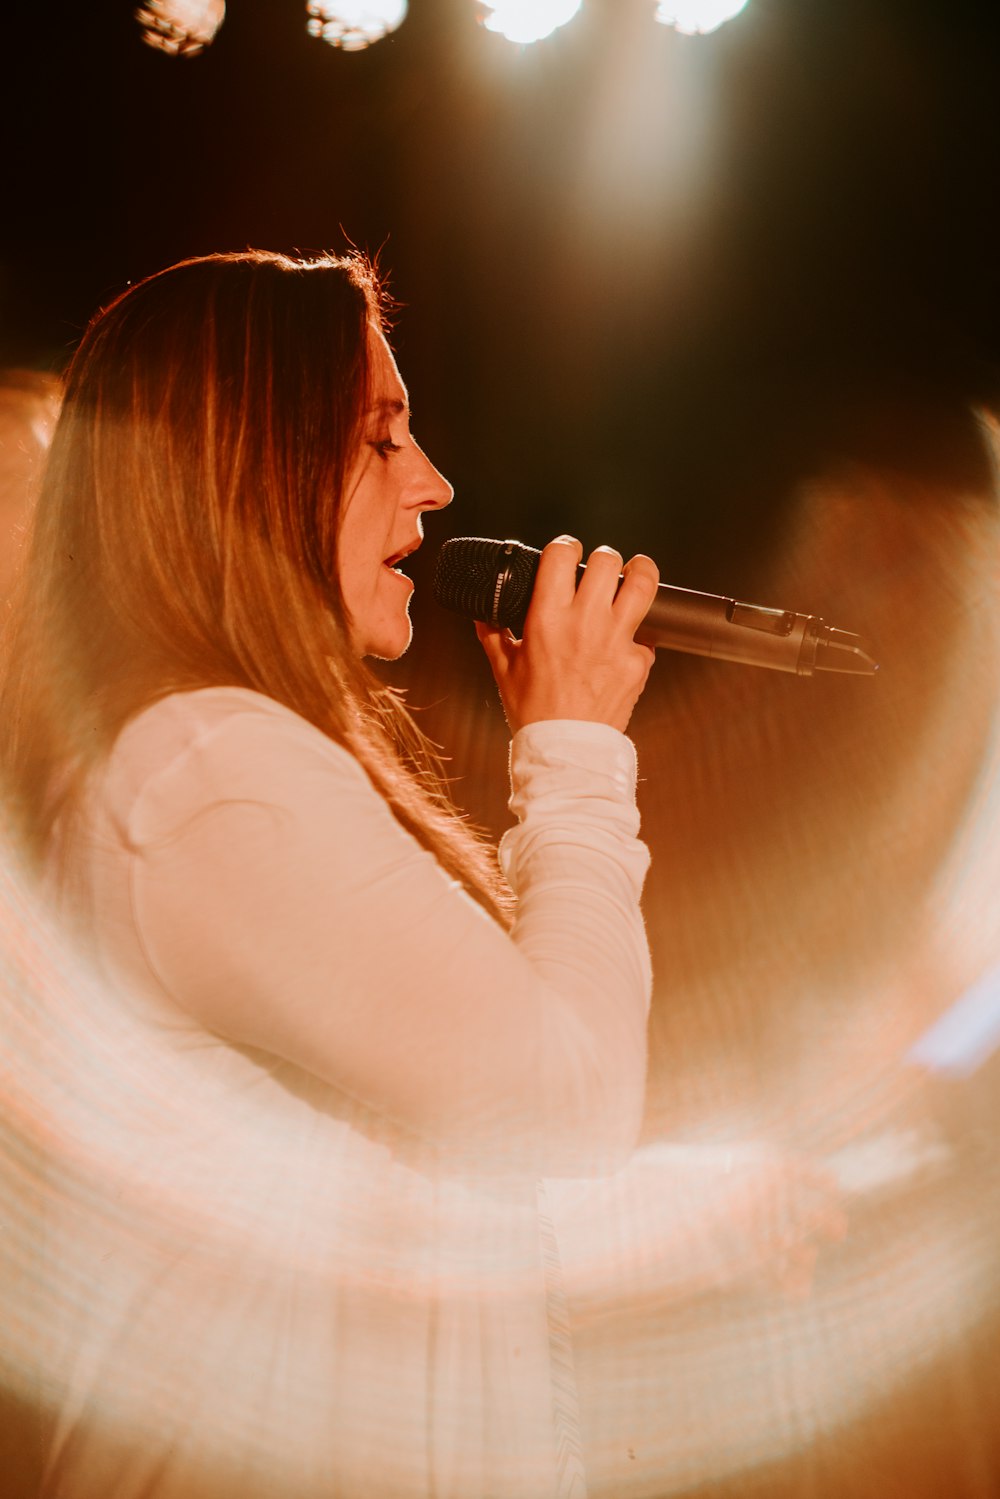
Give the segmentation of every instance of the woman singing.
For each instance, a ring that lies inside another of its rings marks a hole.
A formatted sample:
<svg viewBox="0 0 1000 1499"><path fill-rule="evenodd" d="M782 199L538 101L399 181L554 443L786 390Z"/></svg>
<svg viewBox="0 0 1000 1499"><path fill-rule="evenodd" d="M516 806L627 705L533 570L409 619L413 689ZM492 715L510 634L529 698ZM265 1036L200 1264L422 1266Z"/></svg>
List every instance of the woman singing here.
<svg viewBox="0 0 1000 1499"><path fill-rule="evenodd" d="M55 1419L45 1478L46 1495L201 1499L259 1495L543 1499L584 1492L553 1255L534 1185L539 1178L611 1174L631 1156L642 1118L650 971L639 898L649 856L637 836L634 749L624 733L654 656L632 639L657 586L655 565L599 550L575 588L581 546L564 536L545 548L523 640L479 627L510 724L513 827L495 859L456 813L414 722L363 664L407 650L411 582L395 565L422 543L424 515L450 504L453 492L411 436L407 395L385 338L378 280L364 259L245 253L188 260L130 288L91 322L73 362L35 525L22 603L8 636L2 764L12 833L87 958L75 1028L80 1096L52 1105L68 1163L54 1168L49 1261L64 1293L47 1333Z"/></svg>

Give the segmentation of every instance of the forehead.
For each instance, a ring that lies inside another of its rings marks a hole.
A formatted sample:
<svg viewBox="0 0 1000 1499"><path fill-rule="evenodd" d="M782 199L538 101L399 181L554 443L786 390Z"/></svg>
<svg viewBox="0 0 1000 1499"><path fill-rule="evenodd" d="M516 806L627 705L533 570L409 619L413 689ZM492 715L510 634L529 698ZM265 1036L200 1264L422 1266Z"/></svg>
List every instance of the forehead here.
<svg viewBox="0 0 1000 1499"><path fill-rule="evenodd" d="M375 404L392 404L401 403L405 407L408 403L408 396L393 355L383 335L379 331L372 329L369 338L372 382L372 390Z"/></svg>

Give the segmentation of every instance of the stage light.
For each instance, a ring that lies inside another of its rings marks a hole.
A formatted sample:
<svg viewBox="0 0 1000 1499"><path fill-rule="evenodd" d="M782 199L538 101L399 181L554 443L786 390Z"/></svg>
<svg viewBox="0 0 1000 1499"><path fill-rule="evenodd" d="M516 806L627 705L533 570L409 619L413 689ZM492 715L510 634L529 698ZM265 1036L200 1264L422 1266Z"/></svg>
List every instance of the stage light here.
<svg viewBox="0 0 1000 1499"><path fill-rule="evenodd" d="M225 0L146 0L135 12L135 17L142 28L142 38L148 45L175 56L192 56L199 53L212 42L225 17Z"/></svg>
<svg viewBox="0 0 1000 1499"><path fill-rule="evenodd" d="M407 15L408 0L307 0L307 30L310 34L346 51L359 51L380 40L399 26Z"/></svg>
<svg viewBox="0 0 1000 1499"><path fill-rule="evenodd" d="M694 35L712 32L742 11L748 0L659 0L656 11L656 20L671 26L683 34Z"/></svg>
<svg viewBox="0 0 1000 1499"><path fill-rule="evenodd" d="M516 43L526 44L541 40L572 19L580 8L581 0L493 0L482 8L489 12L484 18L485 27Z"/></svg>

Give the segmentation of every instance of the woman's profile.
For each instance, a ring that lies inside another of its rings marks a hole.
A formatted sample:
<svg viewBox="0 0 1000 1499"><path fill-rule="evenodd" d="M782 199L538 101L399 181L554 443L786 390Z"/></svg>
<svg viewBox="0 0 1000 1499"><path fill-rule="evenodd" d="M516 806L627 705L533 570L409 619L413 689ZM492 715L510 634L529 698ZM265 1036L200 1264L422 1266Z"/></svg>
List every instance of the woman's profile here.
<svg viewBox="0 0 1000 1499"><path fill-rule="evenodd" d="M94 998L85 1038L104 1058L99 1101L66 1107L81 1146L68 1176L116 1206L53 1224L52 1245L69 1253L86 1298L50 1333L61 1388L44 1492L62 1495L317 1493L555 1494L582 1483L548 1311L554 1282L540 1235L535 1179L613 1171L634 1149L642 1115L650 963L638 900L649 856L637 836L634 749L623 733L653 657L631 639L657 584L653 566L598 549L577 592L578 544L565 537L547 547L523 642L480 628L513 731L511 805L519 820L502 845L502 872L450 803L426 746L397 698L378 687L363 658L399 656L408 646L410 581L396 568L453 493L410 435L408 398L386 341L377 276L362 258L302 260L250 252L188 261L132 287L93 320L71 365L6 663L4 775L11 828L25 858L86 954Z"/></svg>
<svg viewBox="0 0 1000 1499"><path fill-rule="evenodd" d="M42 1164L31 1191L46 1236L40 1274L28 1273L16 1320L52 1420L41 1491L51 1499L241 1499L369 1494L384 1499L583 1499L586 1479L560 1248L546 1183L584 1178L600 1187L588 1206L611 1235L636 1190L646 1206L636 1285L710 1286L757 1269L780 1236L777 1276L809 1274L814 1236L839 1231L822 1181L763 1161L706 1180L703 1161L635 1157L643 1116L651 961L639 902L650 855L638 836L635 748L624 734L654 657L633 638L658 584L653 562L596 548L577 588L580 543L562 536L545 547L522 639L478 625L511 729L511 827L495 853L453 807L433 753L401 702L364 664L407 650L412 583L398 567L453 492L412 436L408 395L388 345L379 278L364 257L299 259L251 250L185 261L131 287L92 320L72 363L5 647L2 768L7 829L19 860L77 955L18 1012L38 1065L24 1091ZM770 1215L764 1230L732 1209L746 1182Z"/></svg>

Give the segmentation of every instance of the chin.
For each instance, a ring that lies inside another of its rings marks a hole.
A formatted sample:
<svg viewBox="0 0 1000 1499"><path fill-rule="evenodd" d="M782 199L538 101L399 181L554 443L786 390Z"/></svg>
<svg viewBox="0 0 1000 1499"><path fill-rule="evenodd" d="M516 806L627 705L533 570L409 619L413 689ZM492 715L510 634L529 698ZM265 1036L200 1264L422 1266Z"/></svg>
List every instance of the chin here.
<svg viewBox="0 0 1000 1499"><path fill-rule="evenodd" d="M412 626L407 618L405 629L395 632L388 633L382 638L372 641L361 654L379 660L391 661L399 659L408 649L412 640Z"/></svg>
<svg viewBox="0 0 1000 1499"><path fill-rule="evenodd" d="M396 606L370 610L367 621L360 617L360 610L352 616L350 610L346 609L351 644L357 657L389 661L398 660L408 649L412 641L413 628L409 613L409 598L403 608L396 599L392 602Z"/></svg>

